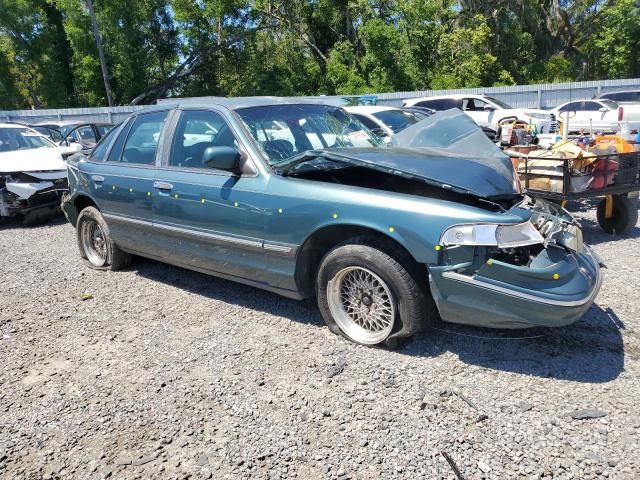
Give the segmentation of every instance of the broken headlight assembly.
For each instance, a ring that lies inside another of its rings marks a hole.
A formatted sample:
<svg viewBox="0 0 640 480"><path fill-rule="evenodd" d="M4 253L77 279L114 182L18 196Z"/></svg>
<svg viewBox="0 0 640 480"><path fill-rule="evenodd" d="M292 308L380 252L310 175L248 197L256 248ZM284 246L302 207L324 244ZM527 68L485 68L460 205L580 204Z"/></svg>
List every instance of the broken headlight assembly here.
<svg viewBox="0 0 640 480"><path fill-rule="evenodd" d="M522 223L506 225L494 224L466 224L453 226L444 231L440 239L440 244L446 246L494 246L500 248L509 248L520 247L544 243L544 238L531 222L527 221Z"/></svg>

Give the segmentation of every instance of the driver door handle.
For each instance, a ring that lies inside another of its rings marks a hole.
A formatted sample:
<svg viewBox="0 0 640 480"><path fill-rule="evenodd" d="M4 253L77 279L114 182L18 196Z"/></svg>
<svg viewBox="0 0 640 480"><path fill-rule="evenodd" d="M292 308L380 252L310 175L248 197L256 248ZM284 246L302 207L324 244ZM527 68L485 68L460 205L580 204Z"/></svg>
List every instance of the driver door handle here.
<svg viewBox="0 0 640 480"><path fill-rule="evenodd" d="M171 190L173 189L173 185L171 183L160 181L155 181L154 184L154 188L156 188L162 190Z"/></svg>

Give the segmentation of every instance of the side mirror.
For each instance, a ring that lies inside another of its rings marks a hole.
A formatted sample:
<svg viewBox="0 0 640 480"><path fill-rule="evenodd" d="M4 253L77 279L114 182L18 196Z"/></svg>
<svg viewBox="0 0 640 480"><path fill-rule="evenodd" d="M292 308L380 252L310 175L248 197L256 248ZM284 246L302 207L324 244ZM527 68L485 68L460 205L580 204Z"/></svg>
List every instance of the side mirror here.
<svg viewBox="0 0 640 480"><path fill-rule="evenodd" d="M598 109L598 112L605 113L609 110L605 107L602 107Z"/></svg>
<svg viewBox="0 0 640 480"><path fill-rule="evenodd" d="M489 105L485 105L483 108L484 112L485 111L491 112L496 110L495 109L493 106Z"/></svg>
<svg viewBox="0 0 640 480"><path fill-rule="evenodd" d="M204 167L209 168L229 171L236 172L238 169L240 157L240 153L238 149L234 147L224 146L212 146L205 149L202 159L202 163Z"/></svg>
<svg viewBox="0 0 640 480"><path fill-rule="evenodd" d="M377 127L370 130L378 137L381 138L388 137L388 133L381 127Z"/></svg>

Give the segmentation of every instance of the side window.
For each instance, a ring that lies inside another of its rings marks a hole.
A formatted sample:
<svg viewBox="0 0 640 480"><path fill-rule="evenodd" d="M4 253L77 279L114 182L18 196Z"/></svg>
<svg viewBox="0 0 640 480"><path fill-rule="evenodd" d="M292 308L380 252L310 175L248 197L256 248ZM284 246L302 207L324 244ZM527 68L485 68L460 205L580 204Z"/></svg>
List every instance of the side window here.
<svg viewBox="0 0 640 480"><path fill-rule="evenodd" d="M153 165L155 162L156 152L160 137L167 115L167 111L139 115L135 120L131 128L122 153L121 162L149 165Z"/></svg>
<svg viewBox="0 0 640 480"><path fill-rule="evenodd" d="M102 137L104 136L113 129L113 126L109 125L96 125L96 127L100 136Z"/></svg>
<svg viewBox="0 0 640 480"><path fill-rule="evenodd" d="M207 148L219 146L238 147L237 140L220 114L212 111L199 110L183 111L175 131L169 162L169 166L193 168L207 168L203 163L203 154Z"/></svg>
<svg viewBox="0 0 640 480"><path fill-rule="evenodd" d="M464 98L462 104L463 102L463 111L483 111L486 104L487 103L479 99L469 98Z"/></svg>
<svg viewBox="0 0 640 480"><path fill-rule="evenodd" d="M116 128L116 133L118 136L115 141L107 157L107 161L115 162L119 162L124 144L131 121L130 118L123 123L121 128Z"/></svg>
<svg viewBox="0 0 640 480"><path fill-rule="evenodd" d="M597 112L601 107L602 109L602 105L596 102L590 101L585 101L582 106L582 110L585 111L595 111Z"/></svg>
<svg viewBox="0 0 640 480"><path fill-rule="evenodd" d="M97 140L94 132L92 127L88 125L76 128L75 134L78 140L85 143L95 143Z"/></svg>
<svg viewBox="0 0 640 480"><path fill-rule="evenodd" d="M561 112L570 111L580 111L581 109L581 103L583 102L571 102L563 106L560 110Z"/></svg>
<svg viewBox="0 0 640 480"><path fill-rule="evenodd" d="M459 107L457 99L438 99L436 100L428 100L416 103L416 106L425 107L430 108L437 111L447 110L453 108Z"/></svg>
<svg viewBox="0 0 640 480"><path fill-rule="evenodd" d="M115 132L115 129L108 132L101 139L96 146L91 152L88 158L93 161L103 161L107 150L110 143L113 138L112 132Z"/></svg>

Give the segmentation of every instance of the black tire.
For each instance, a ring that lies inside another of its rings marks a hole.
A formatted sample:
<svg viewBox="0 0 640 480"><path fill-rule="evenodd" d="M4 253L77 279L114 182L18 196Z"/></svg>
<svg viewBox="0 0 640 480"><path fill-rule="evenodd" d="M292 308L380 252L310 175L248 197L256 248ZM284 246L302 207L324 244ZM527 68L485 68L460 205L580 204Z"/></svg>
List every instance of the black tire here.
<svg viewBox="0 0 640 480"><path fill-rule="evenodd" d="M100 212L95 207L86 207L80 213L76 224L77 240L81 256L85 264L93 269L117 271L127 267L131 264L133 258L132 255L121 250L114 242L111 236L108 226ZM92 260L93 256L87 248L86 243L83 239L85 229L95 226L91 224L95 224L99 228L104 245L104 261L101 265L100 263Z"/></svg>
<svg viewBox="0 0 640 480"><path fill-rule="evenodd" d="M597 210L597 219L599 224L604 231L610 234L622 234L627 230L634 227L638 220L638 202L636 198L632 199L625 195L613 195L613 214L611 218L605 218L606 203L606 199L602 199L598 205Z"/></svg>
<svg viewBox="0 0 640 480"><path fill-rule="evenodd" d="M406 339L432 323L436 317L436 308L429 291L427 280L428 276L426 268L422 268L406 255L394 253L397 249L376 238L357 237L335 247L327 253L321 262L318 270L316 282L316 295L319 308L324 320L333 333L342 335L355 343L371 345L382 344L389 348L396 348ZM385 339L364 342L351 336L341 328L332 313L329 301L330 281L335 280L338 275L349 268L365 269L381 279L389 290L395 307L392 330Z"/></svg>

